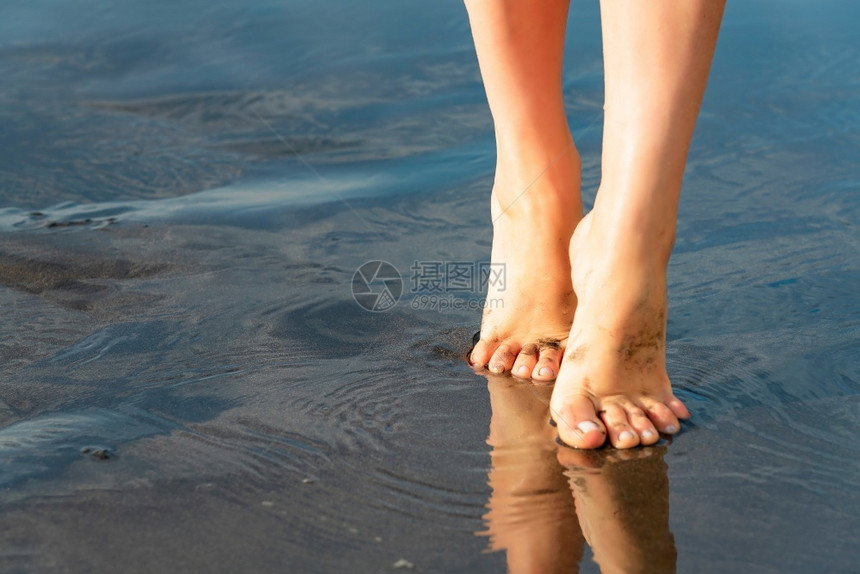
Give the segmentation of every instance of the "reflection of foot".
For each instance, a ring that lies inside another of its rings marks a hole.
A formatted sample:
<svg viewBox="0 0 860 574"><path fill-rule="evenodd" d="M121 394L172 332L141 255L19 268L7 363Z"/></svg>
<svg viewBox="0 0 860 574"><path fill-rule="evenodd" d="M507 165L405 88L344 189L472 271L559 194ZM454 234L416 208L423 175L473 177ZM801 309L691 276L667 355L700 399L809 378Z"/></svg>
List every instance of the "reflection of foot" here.
<svg viewBox="0 0 860 574"><path fill-rule="evenodd" d="M541 173L540 169L527 171L540 174L534 183L523 177L509 177L497 173L492 199L494 234L491 259L493 264L504 265L505 281L491 281L488 287L487 302L481 325L481 338L470 355L471 364L480 367L486 366L495 374L509 372L518 377L546 381L555 379L561 357L561 343L568 333L572 321L575 304L570 278L569 240L581 215L581 206L578 193L579 159L572 147Z"/></svg>
<svg viewBox="0 0 860 574"><path fill-rule="evenodd" d="M537 386L508 377L489 374L487 378L492 414L487 442L492 448L490 453L491 465L487 481L492 490L485 515L486 529L476 534L489 537L489 548L493 551L506 551L509 573L531 572L550 573L575 571L583 550L582 536L575 518L576 513L567 478L558 463L554 429L547 424L548 412L547 404L551 390L547 385ZM597 451L575 451L593 454Z"/></svg>
<svg viewBox="0 0 860 574"><path fill-rule="evenodd" d="M556 461L567 470L569 476L573 473L589 473L598 472L608 465L645 459L655 456L655 452L665 452L666 446L655 445L636 449L574 449L561 446L556 451Z"/></svg>
<svg viewBox="0 0 860 574"><path fill-rule="evenodd" d="M674 435L680 428L678 418L690 417L688 411L672 392L665 365L666 289L666 268L668 253L642 252L639 237L625 229L619 233L617 227L595 225L596 211L591 211L577 228L571 243L574 288L578 299L578 306L561 369L552 397L551 406L561 439L567 444L579 448L597 448L608 439L618 449L657 442L658 431Z"/></svg>
<svg viewBox="0 0 860 574"><path fill-rule="evenodd" d="M669 484L667 476L667 466L664 461L665 447L655 446L643 449L620 451L586 451L563 448L558 453L559 462L568 468L567 474L576 503L576 511L583 534L593 551L594 557L602 572L674 572L677 554L674 539L669 529Z"/></svg>

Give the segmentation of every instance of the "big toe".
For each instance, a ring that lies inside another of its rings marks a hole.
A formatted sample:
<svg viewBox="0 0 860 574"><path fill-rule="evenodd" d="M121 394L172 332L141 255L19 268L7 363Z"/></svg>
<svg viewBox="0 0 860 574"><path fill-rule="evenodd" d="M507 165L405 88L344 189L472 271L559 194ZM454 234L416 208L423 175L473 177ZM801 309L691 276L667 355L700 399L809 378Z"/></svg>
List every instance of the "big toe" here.
<svg viewBox="0 0 860 574"><path fill-rule="evenodd" d="M606 440L606 429L598 416L593 403L586 395L572 395L560 401L551 402L551 414L556 423L560 439L566 444L576 448L591 449L601 447Z"/></svg>

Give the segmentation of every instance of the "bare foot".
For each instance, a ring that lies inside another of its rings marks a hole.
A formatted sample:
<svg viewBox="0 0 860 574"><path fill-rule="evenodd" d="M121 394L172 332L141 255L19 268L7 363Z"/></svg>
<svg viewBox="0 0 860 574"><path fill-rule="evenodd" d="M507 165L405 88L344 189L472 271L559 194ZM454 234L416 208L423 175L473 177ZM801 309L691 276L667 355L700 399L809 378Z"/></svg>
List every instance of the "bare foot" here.
<svg viewBox="0 0 860 574"><path fill-rule="evenodd" d="M551 411L562 441L576 448L598 448L607 440L618 449L656 443L659 432L674 434L680 429L679 418L690 417L686 407L673 395L665 364L665 334L667 314L666 269L672 241L661 240L662 249L653 249L647 238L642 236L634 226L624 226L594 219L600 215L594 210L585 217L577 228L571 242L572 282L579 301L575 319L567 341L564 359L551 399Z"/></svg>
<svg viewBox="0 0 860 574"><path fill-rule="evenodd" d="M504 281L490 281L481 327L481 335L470 356L470 362L477 367L487 366L491 372L498 374L508 372L518 377L546 381L554 380L558 373L563 341L569 332L576 303L570 277L569 241L582 212L579 196L579 157L572 145L560 157L550 158L549 169L539 164L535 170L515 170L526 178L497 173L491 201L494 232L491 263L504 265ZM528 181L535 173L540 174L535 181Z"/></svg>

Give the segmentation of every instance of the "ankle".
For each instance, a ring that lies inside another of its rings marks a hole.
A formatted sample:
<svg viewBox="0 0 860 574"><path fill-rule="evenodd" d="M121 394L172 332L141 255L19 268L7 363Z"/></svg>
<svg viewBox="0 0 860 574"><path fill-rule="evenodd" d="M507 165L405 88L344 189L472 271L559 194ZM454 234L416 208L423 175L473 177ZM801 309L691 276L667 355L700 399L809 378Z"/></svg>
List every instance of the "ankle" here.
<svg viewBox="0 0 860 574"><path fill-rule="evenodd" d="M617 209L607 212L595 206L590 215L590 233L603 248L609 260L615 260L624 265L637 264L653 270L661 269L665 272L674 247L676 227L674 213L668 216L623 209Z"/></svg>
<svg viewBox="0 0 860 574"><path fill-rule="evenodd" d="M582 206L580 194L581 162L578 152L571 141L567 149L555 150L555 155L536 151L513 158L499 156L492 194L494 221L501 217L550 218L555 221L560 215L574 220L574 225L582 216Z"/></svg>

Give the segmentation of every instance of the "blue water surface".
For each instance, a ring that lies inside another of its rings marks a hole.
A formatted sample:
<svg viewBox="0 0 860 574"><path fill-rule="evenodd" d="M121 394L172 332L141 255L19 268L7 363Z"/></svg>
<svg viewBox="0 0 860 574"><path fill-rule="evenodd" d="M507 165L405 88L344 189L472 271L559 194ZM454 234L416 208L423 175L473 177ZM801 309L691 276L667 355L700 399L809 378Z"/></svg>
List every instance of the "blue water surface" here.
<svg viewBox="0 0 860 574"><path fill-rule="evenodd" d="M844 0L818 2L730 1L685 176L676 247L670 267L669 371L678 394L694 414L680 435L647 450L587 454L565 451L547 435L546 389L471 372L463 359L479 323L482 292L477 283L429 297L414 275L418 266L459 264L476 269L488 258L491 235L488 200L495 158L493 134L464 8L460 2L247 1L5 0L0 8L0 449L0 570L20 572L284 571L293 572L499 572L526 556L545 571L608 570L614 558L581 526L577 513L617 509L631 540L616 542L619 556L645 556L655 572L849 572L860 561L860 447L855 437L860 426L860 233L857 4ZM590 206L599 182L603 86L598 3L575 2L568 26L564 79L565 107L582 157L585 203ZM396 305L370 313L353 299L358 268L371 259L392 263L404 281Z"/></svg>

